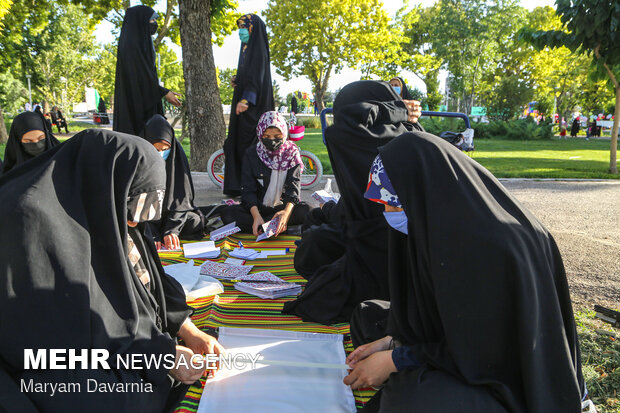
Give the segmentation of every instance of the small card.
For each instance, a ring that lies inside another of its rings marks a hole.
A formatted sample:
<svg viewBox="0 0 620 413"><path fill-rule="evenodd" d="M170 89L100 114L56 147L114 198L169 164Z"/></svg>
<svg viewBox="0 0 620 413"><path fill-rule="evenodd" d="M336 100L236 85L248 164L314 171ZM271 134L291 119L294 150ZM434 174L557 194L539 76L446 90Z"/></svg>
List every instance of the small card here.
<svg viewBox="0 0 620 413"><path fill-rule="evenodd" d="M259 234L259 235L256 240L257 241L261 241L265 239L269 238L276 234L277 229L280 221L279 217L277 217L262 225L263 233Z"/></svg>
<svg viewBox="0 0 620 413"><path fill-rule="evenodd" d="M208 275L216 278L227 279L240 279L249 273L254 266L243 266L212 262L213 261L206 261L201 265L200 270L200 275Z"/></svg>
<svg viewBox="0 0 620 413"><path fill-rule="evenodd" d="M317 190L319 191L315 191L312 195L312 198L316 200L321 203L325 203L330 201L334 201L336 204L339 200L339 196L337 197L336 198L337 194L332 195L326 191L324 190Z"/></svg>
<svg viewBox="0 0 620 413"><path fill-rule="evenodd" d="M220 254L220 248L215 246L215 243L212 241L202 241L204 242L187 243L183 244L184 257L189 258L217 258Z"/></svg>
<svg viewBox="0 0 620 413"><path fill-rule="evenodd" d="M228 257L224 262L225 264L236 265L243 265L245 264L245 260L238 259Z"/></svg>
<svg viewBox="0 0 620 413"><path fill-rule="evenodd" d="M239 227L236 226L236 221L226 225L220 228L215 230L210 233L210 237L211 241L217 241L227 237L228 236L241 231Z"/></svg>
<svg viewBox="0 0 620 413"><path fill-rule="evenodd" d="M235 249L229 252L229 255L232 257L247 260L252 260L256 258L260 253L257 251L253 249L247 248L235 248Z"/></svg>

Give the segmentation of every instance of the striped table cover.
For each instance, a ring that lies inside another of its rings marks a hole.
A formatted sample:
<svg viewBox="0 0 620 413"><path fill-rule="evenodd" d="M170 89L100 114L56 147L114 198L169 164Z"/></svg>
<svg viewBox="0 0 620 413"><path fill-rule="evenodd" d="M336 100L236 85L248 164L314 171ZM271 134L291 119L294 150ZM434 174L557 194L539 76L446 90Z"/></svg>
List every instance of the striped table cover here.
<svg viewBox="0 0 620 413"><path fill-rule="evenodd" d="M282 315L281 310L285 302L294 299L294 297L266 300L238 291L229 283L224 281L225 292L217 296L200 298L188 303L195 309L192 319L196 326L204 330L221 326L232 327L263 328L271 328L307 332L327 333L344 335L345 352L350 353L353 349L349 333L349 324L344 323L327 326L315 323L304 322L296 316ZM229 257L228 253L238 246L240 240L246 248L254 248L259 250L282 249L288 248L289 252L284 256L273 256L266 259L259 259L251 261L254 266L251 272L269 271L287 281L295 282L304 285L306 280L295 272L293 258L296 247L294 241L300 237L282 235L274 239L269 239L257 243L252 235L238 233L216 242L222 253L219 258L211 261L222 262ZM202 387L192 386L175 413L196 413L206 378L201 378ZM180 252L160 252L160 258L164 266L171 264L190 261ZM353 392L359 409L375 393L371 388ZM194 259L195 263L200 263L205 260Z"/></svg>

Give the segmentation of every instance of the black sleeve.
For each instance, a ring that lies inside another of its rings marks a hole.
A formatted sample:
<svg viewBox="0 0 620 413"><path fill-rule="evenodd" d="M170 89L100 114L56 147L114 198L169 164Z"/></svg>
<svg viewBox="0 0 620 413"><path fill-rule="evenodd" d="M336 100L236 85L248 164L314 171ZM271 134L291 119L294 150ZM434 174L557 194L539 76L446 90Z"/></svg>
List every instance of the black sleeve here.
<svg viewBox="0 0 620 413"><path fill-rule="evenodd" d="M160 231L161 221L150 221L145 223L145 234L155 241L160 242L164 241L163 240L163 236Z"/></svg>
<svg viewBox="0 0 620 413"><path fill-rule="evenodd" d="M340 110L342 119L352 128L356 128L362 125L367 128L375 124L392 124L408 121L408 111L405 104L402 100L397 100L393 101L387 101L383 102L375 101L362 102L346 105Z"/></svg>
<svg viewBox="0 0 620 413"><path fill-rule="evenodd" d="M251 150L254 150L252 145L246 152L242 165L241 188L241 197L242 205L249 211L252 206L259 206L257 181L253 173L252 168Z"/></svg>
<svg viewBox="0 0 620 413"><path fill-rule="evenodd" d="M162 87L164 86L159 86L160 96L163 98L170 90L166 88Z"/></svg>
<svg viewBox="0 0 620 413"><path fill-rule="evenodd" d="M172 337L176 337L180 328L187 318L191 316L193 312L193 308L186 304L186 296L180 284L172 277L164 273L161 278L164 295L166 303L166 321L167 326L166 330L170 335Z"/></svg>
<svg viewBox="0 0 620 413"><path fill-rule="evenodd" d="M290 203L297 204L300 202L301 180L301 165L298 165L288 170L286 178L283 189L282 198L283 203Z"/></svg>
<svg viewBox="0 0 620 413"><path fill-rule="evenodd" d="M188 216L189 211L176 211L174 212L169 212L166 217L163 223L163 236L173 234L178 236L181 232L184 226Z"/></svg>
<svg viewBox="0 0 620 413"><path fill-rule="evenodd" d="M341 224L343 221L343 212L342 207L340 202L336 203L333 201L329 201L323 205L322 212L324 216L326 223L331 224Z"/></svg>

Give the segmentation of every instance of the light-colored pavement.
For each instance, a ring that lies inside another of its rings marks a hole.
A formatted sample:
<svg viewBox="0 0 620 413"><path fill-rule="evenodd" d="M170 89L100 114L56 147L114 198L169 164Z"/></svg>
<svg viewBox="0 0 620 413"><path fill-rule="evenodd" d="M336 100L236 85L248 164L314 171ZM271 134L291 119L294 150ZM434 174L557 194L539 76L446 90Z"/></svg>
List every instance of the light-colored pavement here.
<svg viewBox="0 0 620 413"><path fill-rule="evenodd" d="M595 303L614 308L620 308L620 181L564 181L542 180L501 180L507 189L527 208L534 213L552 233L558 244L563 256L575 307L581 309L592 309ZM193 173L198 205L206 205L218 203L225 199L220 190L211 183L206 173ZM302 191L302 198L313 206L317 203L309 197L312 191Z"/></svg>

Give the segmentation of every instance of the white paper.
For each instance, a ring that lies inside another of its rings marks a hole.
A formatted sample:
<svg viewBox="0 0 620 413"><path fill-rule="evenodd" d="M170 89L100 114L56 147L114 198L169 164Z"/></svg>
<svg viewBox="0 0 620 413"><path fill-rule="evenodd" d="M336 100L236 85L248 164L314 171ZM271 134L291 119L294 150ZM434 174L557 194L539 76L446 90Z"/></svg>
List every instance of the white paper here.
<svg viewBox="0 0 620 413"><path fill-rule="evenodd" d="M239 227L236 226L236 222L232 222L211 232L210 237L211 241L217 241L222 239L228 236L241 231Z"/></svg>
<svg viewBox="0 0 620 413"><path fill-rule="evenodd" d="M201 275L200 276L190 292L186 294L186 299L189 301L194 300L198 298L211 296L219 294L224 292L224 288L221 282L214 278L209 276Z"/></svg>
<svg viewBox="0 0 620 413"><path fill-rule="evenodd" d="M245 262L245 260L233 258L228 257L224 262L225 264L236 265L243 265Z"/></svg>
<svg viewBox="0 0 620 413"><path fill-rule="evenodd" d="M186 300L193 300L197 298L219 294L224 291L223 285L218 281L212 277L200 275L200 266L194 266L194 261L191 260L187 263L182 263L169 265L164 267L164 271L180 283L186 295Z"/></svg>
<svg viewBox="0 0 620 413"><path fill-rule="evenodd" d="M262 250L258 256L254 258L257 259L264 259L269 257L270 256L281 256L286 255L287 252L285 248L280 250Z"/></svg>
<svg viewBox="0 0 620 413"><path fill-rule="evenodd" d="M220 248L215 246L215 243L212 241L202 241L204 242L187 243L183 244L184 257L189 258L217 258L220 254Z"/></svg>
<svg viewBox="0 0 620 413"><path fill-rule="evenodd" d="M260 253L260 252L253 249L247 248L236 248L228 253L232 257L241 259L246 260L252 260L256 258Z"/></svg>
<svg viewBox="0 0 620 413"><path fill-rule="evenodd" d="M230 413L314 412L335 413L356 413L354 398L351 389L342 382L348 371L342 369L323 368L280 365L266 365L257 363L253 370L251 364L247 364L240 370L223 366L215 374L214 378L207 380L197 413L223 412ZM226 349L227 354L260 354L260 358L273 361L332 364L344 364L346 357L344 352L342 335L298 332L266 329L247 329L220 327L218 340Z"/></svg>

